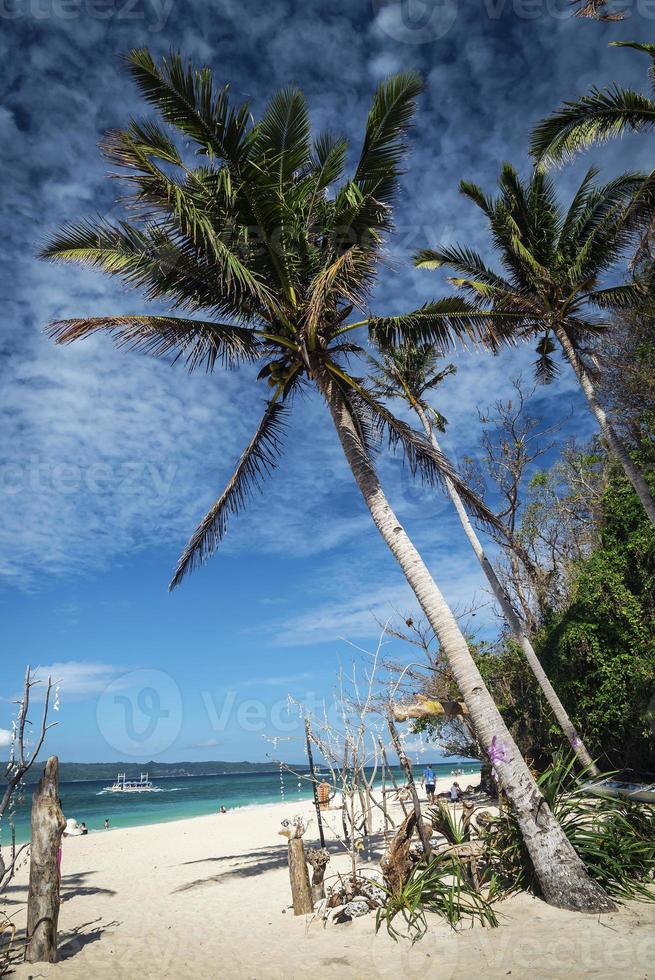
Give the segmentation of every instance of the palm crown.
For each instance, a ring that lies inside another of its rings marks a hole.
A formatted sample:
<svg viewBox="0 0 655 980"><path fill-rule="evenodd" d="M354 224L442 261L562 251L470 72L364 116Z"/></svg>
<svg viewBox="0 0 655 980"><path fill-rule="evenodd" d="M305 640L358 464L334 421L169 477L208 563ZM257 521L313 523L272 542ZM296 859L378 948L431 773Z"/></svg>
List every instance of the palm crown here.
<svg viewBox="0 0 655 980"><path fill-rule="evenodd" d="M458 273L450 281L492 315L487 340L491 347L537 337L537 377L544 382L551 380L557 368L553 358L555 333L561 328L579 352L585 340L605 328L604 312L633 307L644 302L648 294L647 283L639 279L623 285L603 285L604 277L633 242L633 229L625 218L626 208L642 179L640 174L626 174L601 186L593 183L597 171L589 170L566 212L560 209L551 177L537 170L524 182L509 164L502 166L497 197L487 196L479 186L463 181L459 189L487 215L493 246L503 266L503 274L492 269L475 250L454 245L418 252L414 263L423 268L449 267Z"/></svg>
<svg viewBox="0 0 655 980"><path fill-rule="evenodd" d="M418 405L428 412L437 428L443 432L447 423L445 417L428 403L425 397L428 391L434 390L449 376L456 372L455 366L451 364L441 367L442 354L431 344L413 344L406 342L395 347L380 347L379 357L368 356L373 370L371 376L377 396L385 398L403 397L410 406Z"/></svg>
<svg viewBox="0 0 655 980"><path fill-rule="evenodd" d="M185 360L189 370L257 361L261 364L258 380L269 385L264 414L223 493L205 516L181 557L171 587L198 561L204 561L224 535L229 514L238 512L254 487L276 465L290 404L296 391L323 376L338 386L367 451L372 451L382 432L405 452L411 467L431 482L446 475L461 484L449 465L425 439L381 405L364 382L347 371L348 359L362 352L347 335L363 327L390 340L406 337L446 345L463 332L482 328L486 315L460 299L444 299L398 317L376 317L365 311L386 232L391 229L391 206L400 176L406 136L422 81L413 73L394 76L380 85L374 98L354 176L343 178L347 142L326 132L312 142L307 105L301 92L291 87L275 94L259 122L252 119L248 105L232 106L227 87L215 92L210 69L195 70L174 53L157 65L146 50L135 50L127 57L130 70L145 99L158 110L164 124L132 121L127 129L108 133L101 146L127 183L127 220L116 224L86 221L67 226L41 252L45 258L77 261L113 274L185 315L108 316L58 321L49 328L58 343L68 343L96 331L111 331L120 346ZM364 318L351 320L355 308L364 311Z"/></svg>

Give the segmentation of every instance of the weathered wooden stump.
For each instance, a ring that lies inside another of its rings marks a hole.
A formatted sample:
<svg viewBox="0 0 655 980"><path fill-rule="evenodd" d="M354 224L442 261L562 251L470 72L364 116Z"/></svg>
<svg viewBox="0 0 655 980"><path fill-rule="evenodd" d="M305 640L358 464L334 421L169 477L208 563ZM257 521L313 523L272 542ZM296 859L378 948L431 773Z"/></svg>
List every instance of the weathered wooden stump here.
<svg viewBox="0 0 655 980"><path fill-rule="evenodd" d="M289 869L294 915L312 914L313 910L313 902L304 848L304 843L301 837L290 837L288 844L288 853Z"/></svg>
<svg viewBox="0 0 655 980"><path fill-rule="evenodd" d="M27 921L27 944L26 957L29 962L55 962L57 958L57 930L60 901L60 880L59 857L62 836L66 822L60 806L58 780L58 757L52 756L47 761L42 779L34 792L32 804L30 864Z"/></svg>
<svg viewBox="0 0 655 980"><path fill-rule="evenodd" d="M325 897L325 891L324 878L326 867L330 859L329 852L324 848L308 850L306 860L313 870L311 885L311 890L313 902L315 903Z"/></svg>

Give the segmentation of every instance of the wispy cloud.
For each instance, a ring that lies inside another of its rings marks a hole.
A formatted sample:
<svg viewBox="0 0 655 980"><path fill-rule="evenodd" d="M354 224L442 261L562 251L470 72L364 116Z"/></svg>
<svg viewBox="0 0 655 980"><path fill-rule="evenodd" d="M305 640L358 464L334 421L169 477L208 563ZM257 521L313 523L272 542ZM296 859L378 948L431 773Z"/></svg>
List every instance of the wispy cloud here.
<svg viewBox="0 0 655 980"><path fill-rule="evenodd" d="M405 35L418 29L402 3L334 1L324 13L295 0L283 8L253 0L244 23L243 3L224 0L218 6L195 3L170 6L164 31L150 17L137 22L115 15L109 32L103 18L48 16L47 31L26 4L2 38L7 97L0 113L0 138L14 179L6 201L4 284L9 299L3 317L0 477L0 577L8 586L35 587L49 577L108 568L143 549L164 548L170 561L225 482L258 417L264 393L252 396L252 374L187 377L182 369L117 352L102 338L59 351L41 336L40 328L53 317L144 311L145 305L113 280L74 268L48 266L32 258L39 239L64 221L97 212L116 217L115 188L96 149L98 133L145 111L115 54L142 42L163 54L174 36L186 55L215 64L218 79L230 80L236 98L252 97L256 111L275 88L295 80L306 89L316 127L348 132L357 147L374 83L388 71L417 67L427 80L396 218L398 227L375 299L376 308L393 311L422 302L447 288L443 276L412 270L410 254L421 245L458 240L489 250L483 217L457 194L461 175L493 188L501 159L510 158L525 170L528 127L559 100L614 76L638 87L643 81L643 65L625 53L604 50L595 31L542 5L540 16L520 18L511 4L490 4L473 19L456 3L439 4L440 18L427 18L423 37ZM299 404L286 459L272 479L265 503L255 501L249 515L229 532L226 551L310 557L347 549L363 535L370 519L358 500L323 406L312 400ZM459 355L459 377L440 394L440 407L452 421L446 444L456 456L475 451L477 436L475 409L480 399L509 396L511 376L530 369L531 353L525 348L498 357ZM553 414L578 405L577 426L591 428L568 371L543 398L543 410ZM647 163L648 140L625 140L602 150L607 172ZM393 484L393 466L381 463L404 519L417 513L410 496ZM334 616L327 596L320 626L300 622L290 636L319 635ZM593 157L592 153L558 178L567 192ZM344 628L364 630L365 606L353 603ZM620 38L635 28L629 21L612 27Z"/></svg>
<svg viewBox="0 0 655 980"><path fill-rule="evenodd" d="M117 665L104 663L81 661L66 661L43 665L39 665L34 672L34 678L42 682L51 676L53 683L59 683L62 699L83 700L94 697L104 691L109 684L117 679L125 669Z"/></svg>
<svg viewBox="0 0 655 980"><path fill-rule="evenodd" d="M12 734L10 730L4 729L0 729L0 747L7 747L11 745L12 741Z"/></svg>

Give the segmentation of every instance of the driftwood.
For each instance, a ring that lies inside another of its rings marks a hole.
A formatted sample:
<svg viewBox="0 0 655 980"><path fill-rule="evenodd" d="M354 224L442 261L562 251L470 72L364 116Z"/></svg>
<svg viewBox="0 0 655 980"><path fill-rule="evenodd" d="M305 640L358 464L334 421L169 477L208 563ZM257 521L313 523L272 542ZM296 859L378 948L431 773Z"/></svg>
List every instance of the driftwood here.
<svg viewBox="0 0 655 980"><path fill-rule="evenodd" d="M313 869L311 885L311 890L313 902L315 903L325 897L325 893L324 878L326 867L330 859L330 855L326 848L308 850L306 857L307 862Z"/></svg>
<svg viewBox="0 0 655 980"><path fill-rule="evenodd" d="M413 867L413 863L410 853L411 840L416 827L417 818L415 813L411 811L403 821L391 842L388 852L382 859L380 865L388 888L394 894L399 894L407 881Z"/></svg>
<svg viewBox="0 0 655 980"><path fill-rule="evenodd" d="M430 838L430 833L422 819L421 808L413 776L412 767L403 749L397 729L390 712L387 720L390 733L395 750L401 765L405 771L407 782L411 797L416 821L416 828L426 856L429 861L431 851Z"/></svg>
<svg viewBox="0 0 655 980"><path fill-rule="evenodd" d="M288 861L293 907L295 915L309 914L313 912L313 902L302 836L306 828L301 818L297 818L290 822L284 821L284 828L278 833L288 838Z"/></svg>
<svg viewBox="0 0 655 980"><path fill-rule="evenodd" d="M26 957L29 962L55 962L57 958L57 930L60 899L60 876L59 859L62 835L66 822L60 806L58 782L58 758L52 755L47 761L42 779L33 794L32 811L30 868L27 917L27 948Z"/></svg>

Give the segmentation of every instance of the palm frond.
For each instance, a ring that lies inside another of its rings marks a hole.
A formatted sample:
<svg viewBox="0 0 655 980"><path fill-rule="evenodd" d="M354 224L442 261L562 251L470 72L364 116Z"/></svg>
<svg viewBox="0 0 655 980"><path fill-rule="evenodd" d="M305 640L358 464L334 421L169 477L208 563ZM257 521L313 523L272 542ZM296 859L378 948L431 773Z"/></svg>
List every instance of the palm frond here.
<svg viewBox="0 0 655 980"><path fill-rule="evenodd" d="M557 363L552 356L556 350L556 346L550 334L546 332L539 340L535 348L538 357L535 363L535 374L538 381L543 384L548 384L552 382L558 374L559 370Z"/></svg>
<svg viewBox="0 0 655 980"><path fill-rule="evenodd" d="M228 85L215 94L210 68L195 70L189 65L185 66L179 54L173 51L157 67L148 49L133 49L126 59L132 75L145 99L159 111L165 120L196 142L199 152L225 160L236 172L240 170L247 155L252 135L251 118L248 103L234 109L230 104Z"/></svg>
<svg viewBox="0 0 655 980"><path fill-rule="evenodd" d="M208 372L212 371L219 360L224 366L235 365L239 360L253 361L259 351L252 331L236 325L163 316L110 316L102 317L68 319L52 322L45 330L58 345L64 345L99 332L113 333L115 346L132 351L139 351L155 357L173 356L173 361L183 358L189 371L203 368Z"/></svg>
<svg viewBox="0 0 655 980"><path fill-rule="evenodd" d="M199 564L204 564L213 553L225 535L230 514L237 515L243 508L256 489L261 489L263 481L277 465L281 452L281 437L288 411L286 406L274 401L270 401L255 433L243 453L231 478L219 499L215 502L197 528L179 559L174 575L169 586L170 592L179 585L185 575Z"/></svg>
<svg viewBox="0 0 655 980"><path fill-rule="evenodd" d="M354 180L364 195L372 197L383 205L390 205L395 193L400 170L400 163L406 151L406 135L415 111L415 102L423 87L422 78L413 71L392 76L380 84L376 93L367 119L365 137L356 170Z"/></svg>
<svg viewBox="0 0 655 980"><path fill-rule="evenodd" d="M485 504L459 475L447 458L427 440L425 436L389 411L360 380L352 377L332 364L328 363L327 369L343 390L343 386L350 387L355 394L370 410L370 423L374 423L380 431L386 434L391 451L401 451L413 476L419 475L427 485L444 487L446 479L450 480L457 490L467 507L481 521L491 526L498 526L498 520Z"/></svg>
<svg viewBox="0 0 655 980"><path fill-rule="evenodd" d="M531 135L530 150L540 166L548 167L570 160L580 151L596 143L604 142L629 130L641 131L655 127L655 101L637 92L615 85L603 90L595 88L575 102L566 102L553 114L538 124Z"/></svg>
<svg viewBox="0 0 655 980"><path fill-rule="evenodd" d="M370 317L368 321L370 335L373 342L384 348L400 346L405 343L417 345L429 343L444 351L451 349L459 342L469 340L481 340L486 337L493 321L491 314L478 306L458 297L447 297L424 304L418 309L406 314L384 317Z"/></svg>
<svg viewBox="0 0 655 980"><path fill-rule="evenodd" d="M608 0L569 0L576 8L574 16L593 19L603 22L616 22L624 19L624 14L620 11L608 11L605 9L608 5Z"/></svg>

